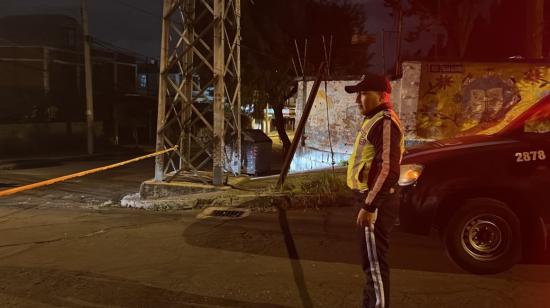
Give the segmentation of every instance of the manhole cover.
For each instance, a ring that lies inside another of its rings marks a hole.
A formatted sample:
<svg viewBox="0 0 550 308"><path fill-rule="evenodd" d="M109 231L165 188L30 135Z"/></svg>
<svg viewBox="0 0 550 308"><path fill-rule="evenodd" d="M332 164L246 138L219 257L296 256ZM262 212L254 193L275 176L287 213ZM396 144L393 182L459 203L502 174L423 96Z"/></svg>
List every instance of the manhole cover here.
<svg viewBox="0 0 550 308"><path fill-rule="evenodd" d="M248 209L233 208L221 207L211 207L206 209L197 215L197 218L207 218L230 219L237 219L246 217L250 214L250 210Z"/></svg>
<svg viewBox="0 0 550 308"><path fill-rule="evenodd" d="M241 217L244 213L244 211L228 210L216 210L212 212L210 216L219 217L224 217L237 218Z"/></svg>

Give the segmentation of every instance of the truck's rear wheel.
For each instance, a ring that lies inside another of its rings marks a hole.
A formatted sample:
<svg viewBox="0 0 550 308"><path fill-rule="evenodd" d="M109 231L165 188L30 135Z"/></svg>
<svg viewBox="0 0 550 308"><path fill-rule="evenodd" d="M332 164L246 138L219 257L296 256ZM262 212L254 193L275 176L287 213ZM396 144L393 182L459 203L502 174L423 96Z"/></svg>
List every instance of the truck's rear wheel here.
<svg viewBox="0 0 550 308"><path fill-rule="evenodd" d="M446 229L444 239L447 251L452 260L467 271L478 274L492 274L507 270L517 263L521 257L521 245L520 222L516 215L503 203L493 199L485 198L468 199L450 219Z"/></svg>

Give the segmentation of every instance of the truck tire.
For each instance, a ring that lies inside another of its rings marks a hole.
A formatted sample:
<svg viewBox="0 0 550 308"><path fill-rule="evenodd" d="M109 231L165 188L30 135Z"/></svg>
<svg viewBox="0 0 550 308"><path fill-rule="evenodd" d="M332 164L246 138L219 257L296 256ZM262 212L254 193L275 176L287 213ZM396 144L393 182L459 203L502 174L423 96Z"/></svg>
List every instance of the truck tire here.
<svg viewBox="0 0 550 308"><path fill-rule="evenodd" d="M469 272L476 274L493 274L508 270L520 261L522 253L520 223L518 218L513 211L502 202L488 198L467 199L450 219L444 234L444 241L448 255L457 265Z"/></svg>

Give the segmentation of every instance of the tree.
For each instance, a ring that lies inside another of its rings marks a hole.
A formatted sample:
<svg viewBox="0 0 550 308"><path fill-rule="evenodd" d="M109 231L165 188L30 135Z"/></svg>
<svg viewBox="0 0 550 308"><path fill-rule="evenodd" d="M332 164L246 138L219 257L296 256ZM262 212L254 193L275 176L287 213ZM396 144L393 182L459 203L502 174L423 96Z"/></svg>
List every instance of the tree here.
<svg viewBox="0 0 550 308"><path fill-rule="evenodd" d="M340 75L355 74L363 74L367 67L372 54L368 53L368 44L355 47L351 44L351 37L358 33L364 33L365 16L363 6L344 1L286 0L273 1L259 0L251 0L242 2L242 32L243 40L241 45L242 59L242 95L244 104L253 104L256 110L263 110L268 103L273 107L277 130L286 152L290 145L290 141L285 131L282 111L286 100L294 88L295 84L291 59L296 57L294 39L303 46L304 39L308 39L308 64L305 68L306 75L314 73L318 64L325 59L321 36L334 37L333 52L333 72Z"/></svg>
<svg viewBox="0 0 550 308"><path fill-rule="evenodd" d="M277 65L267 63L262 65L257 63L253 64L248 61L246 71L243 75L242 82L242 95L246 100L248 105L252 107L254 118L263 118L264 115L263 110L270 104L274 111L275 123L279 137L283 143L283 151L286 152L290 146L290 140L285 131L283 114L284 102L288 99L291 92L291 85L293 81L290 74L289 68L281 64Z"/></svg>
<svg viewBox="0 0 550 308"><path fill-rule="evenodd" d="M444 48L445 56L463 59L466 52L475 25L479 20L490 21L491 17L491 9L496 5L500 4L502 0L385 0L385 6L392 9L391 15L395 16L397 12L402 11L405 17L416 16L419 21L416 29L405 34L405 40L412 41L418 40L421 33L431 31L437 26L445 27L447 39Z"/></svg>

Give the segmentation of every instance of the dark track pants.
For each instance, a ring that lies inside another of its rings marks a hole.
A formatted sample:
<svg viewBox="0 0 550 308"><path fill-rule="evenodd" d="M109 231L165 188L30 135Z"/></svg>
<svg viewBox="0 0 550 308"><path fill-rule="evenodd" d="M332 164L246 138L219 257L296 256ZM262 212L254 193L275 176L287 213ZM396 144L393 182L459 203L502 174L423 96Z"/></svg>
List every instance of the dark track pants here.
<svg viewBox="0 0 550 308"><path fill-rule="evenodd" d="M362 262L362 268L366 275L366 284L364 288L362 307L367 308L375 307L378 308L385 308L389 307L390 277L390 271L387 259L387 255L389 248L389 241L390 233L394 226L398 216L399 206L398 193L380 192L375 200L378 204L378 215L373 229L358 227L358 232L360 243ZM358 204L362 205L367 195L360 193L356 193Z"/></svg>

